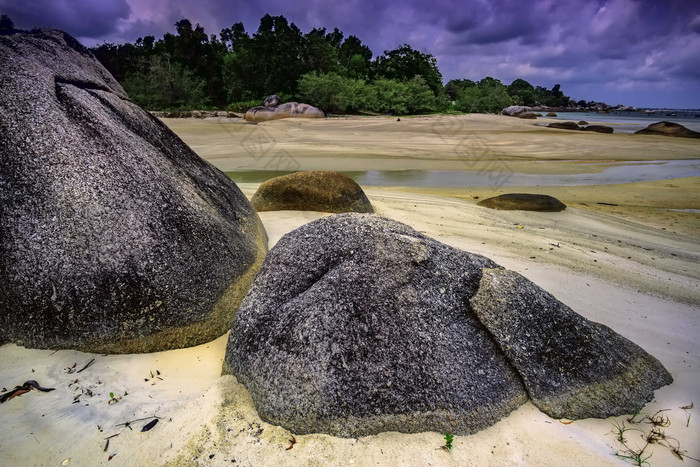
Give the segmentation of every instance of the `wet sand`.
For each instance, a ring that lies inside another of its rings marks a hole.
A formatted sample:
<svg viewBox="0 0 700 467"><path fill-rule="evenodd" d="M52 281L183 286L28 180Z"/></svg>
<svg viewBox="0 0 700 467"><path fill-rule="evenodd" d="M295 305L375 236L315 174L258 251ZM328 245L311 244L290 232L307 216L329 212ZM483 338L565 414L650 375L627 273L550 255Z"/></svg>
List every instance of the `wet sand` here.
<svg viewBox="0 0 700 467"><path fill-rule="evenodd" d="M57 390L49 393L31 392L0 405L0 465L14 465L78 465L516 465L539 466L580 465L628 465L612 454L619 446L610 430L628 417L570 421L550 419L529 402L493 426L470 436L455 436L453 452L442 451L443 433L389 433L352 440L316 434L297 437L291 450L292 433L259 420L247 391L230 376L219 376L227 338L223 337L195 348L141 355L103 356L70 351L29 350L12 345L0 346L0 384L9 388L31 378ZM700 416L695 408L687 411L679 407L700 403L700 244L699 199L700 177L633 184L577 187L364 187L377 213L406 223L443 243L485 255L529 278L584 316L609 326L658 358L674 376L674 383L657 391L654 400L641 409L647 415L664 408L672 423L665 430L687 455L700 459ZM610 135L582 134L535 128L527 121L491 116L404 119L331 119L320 121L278 121L255 126L213 119L166 121L199 154L221 168L264 168L273 157L290 154L302 169L371 170L380 166L395 170L416 164L427 170L453 170L464 162L452 154L456 141L441 143L441 135L428 132L438 121L467 120L480 139L499 146L491 152L531 170L528 160L554 161L535 165L548 173L581 170L577 160L633 160L651 160L698 157L698 143L675 138ZM570 206L561 213L495 211L477 206L477 199L512 191L551 194ZM285 233L326 213L282 211L260 213L272 245ZM664 446L647 447L650 465L684 465ZM271 140L258 146L259 155L247 151L246 142L262 128ZM160 422L148 433L139 431L148 420L135 422L131 431L118 423L157 415ZM78 375L66 371L76 362L78 369L94 357L95 363ZM631 446L644 446L638 432L627 432ZM259 185L247 182L239 185L249 198ZM122 399L109 405L110 391ZM105 438L117 433L107 448Z"/></svg>

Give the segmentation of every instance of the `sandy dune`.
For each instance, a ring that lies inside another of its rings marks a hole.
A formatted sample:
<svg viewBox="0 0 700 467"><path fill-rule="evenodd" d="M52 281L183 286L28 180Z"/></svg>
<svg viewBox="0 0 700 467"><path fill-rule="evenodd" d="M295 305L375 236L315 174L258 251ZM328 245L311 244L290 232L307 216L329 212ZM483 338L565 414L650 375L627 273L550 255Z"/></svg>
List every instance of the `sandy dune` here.
<svg viewBox="0 0 700 467"><path fill-rule="evenodd" d="M619 446L610 430L628 417L569 422L551 419L529 403L498 423L474 435L455 437L452 453L440 449L443 433L389 434L346 440L325 435L298 436L291 450L292 433L260 421L245 389L230 376L219 376L227 338L194 348L141 355L104 356L65 351L30 350L11 345L0 346L0 385L9 389L31 378L57 390L48 393L30 392L0 405L0 465L296 465L628 465L612 454ZM443 188L367 187L366 192L378 213L408 224L446 244L485 255L532 280L587 318L606 324L657 357L674 376L674 383L657 391L655 399L641 410L648 415L664 408L672 424L664 429L685 454L700 460L700 412L679 407L700 403L700 226L700 177L632 184L588 187L496 187ZM278 121L254 126L231 120L168 120L168 124L202 156L224 170L264 169L274 157L295 162L299 169L359 170L409 168L464 170L465 161L453 152L465 134L483 141L491 156L479 165L507 159L521 170L548 172L592 170L576 161L649 160L698 157L698 142L674 138L569 133L533 127L531 122L502 117L473 115L406 119L330 119L318 121ZM495 211L476 206L477 199L508 191L550 193L570 206L561 213ZM272 245L287 232L326 213L285 211L260 213ZM653 445L647 449L651 466L684 465L665 446ZM639 432L626 432L630 446L644 446ZM161 419L148 433L139 431L154 415ZM240 184L247 197L252 196L258 184ZM75 363L78 370L94 358L95 362L79 374L68 371ZM436 125L456 125L462 130L435 131ZM143 418L130 429L118 424ZM122 399L109 405L110 392Z"/></svg>

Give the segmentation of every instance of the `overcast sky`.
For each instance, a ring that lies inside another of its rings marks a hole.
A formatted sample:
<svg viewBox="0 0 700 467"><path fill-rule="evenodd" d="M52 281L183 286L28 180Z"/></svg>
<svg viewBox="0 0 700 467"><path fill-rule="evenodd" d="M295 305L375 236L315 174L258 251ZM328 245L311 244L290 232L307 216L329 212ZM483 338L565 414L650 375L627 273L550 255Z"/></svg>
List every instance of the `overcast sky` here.
<svg viewBox="0 0 700 467"><path fill-rule="evenodd" d="M559 82L564 92L572 98L647 107L700 108L700 0L334 0L100 0L0 0L0 13L9 15L17 27L25 29L44 26L59 27L89 46L107 42L132 42L141 36L152 35L159 39L166 32L175 33L174 23L183 18L202 25L210 36L240 20L250 34L255 32L263 14L283 15L305 32L314 27L339 28L347 36L356 35L378 55L403 43L435 56L445 81L455 78L479 79L490 75L508 84L518 77L548 88Z"/></svg>

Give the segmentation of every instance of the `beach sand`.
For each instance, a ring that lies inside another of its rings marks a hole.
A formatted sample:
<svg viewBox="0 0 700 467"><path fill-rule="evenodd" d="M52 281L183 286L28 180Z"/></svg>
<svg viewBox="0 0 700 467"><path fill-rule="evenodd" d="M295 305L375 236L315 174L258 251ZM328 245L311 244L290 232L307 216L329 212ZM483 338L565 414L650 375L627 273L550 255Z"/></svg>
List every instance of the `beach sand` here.
<svg viewBox="0 0 700 467"><path fill-rule="evenodd" d="M8 389L31 379L56 390L46 393L33 391L0 405L0 465L436 465L629 465L613 454L618 447L612 425L628 417L570 421L550 419L529 402L490 428L469 436L455 436L451 453L441 449L444 433L388 433L356 439L343 439L320 434L299 436L259 420L247 391L230 376L220 376L227 336L214 341L194 348L139 355L95 355L78 352L25 349L11 344L0 347L0 385ZM679 408L700 401L700 213L700 177L629 184L575 187L364 187L378 214L401 221L449 245L486 256L526 276L585 317L609 326L659 359L674 376L674 383L657 391L641 412L651 415L664 408L672 424L663 430L687 455L700 460L700 411ZM464 170L465 161L454 154L462 139L454 131L429 131L444 125L481 140L489 155L476 161L483 166L504 159L521 171L575 173L596 168L580 162L698 158L698 142L676 138L583 134L544 129L514 118L472 115L459 117L364 118L269 122L255 126L229 119L173 120L166 121L194 150L223 170L263 170L273 159L293 161L301 169L367 170L404 168ZM477 199L513 191L551 194L570 206L561 213L495 211L477 206ZM327 214L311 212L283 211L260 213L272 246L284 233ZM685 465L666 447L653 444L646 449L649 465ZM638 431L626 432L629 446L645 445ZM239 185L249 198L259 185L245 182ZM155 415L161 419L152 430L140 431ZM144 418L126 427L118 424ZM112 392L119 402L109 404ZM75 372L94 359L82 373ZM649 424L637 425L648 432Z"/></svg>

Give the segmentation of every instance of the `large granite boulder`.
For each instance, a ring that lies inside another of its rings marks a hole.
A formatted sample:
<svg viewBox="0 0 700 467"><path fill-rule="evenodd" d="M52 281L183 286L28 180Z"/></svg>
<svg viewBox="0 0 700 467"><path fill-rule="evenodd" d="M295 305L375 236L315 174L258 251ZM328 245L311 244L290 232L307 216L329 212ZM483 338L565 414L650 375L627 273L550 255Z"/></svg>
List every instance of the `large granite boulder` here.
<svg viewBox="0 0 700 467"><path fill-rule="evenodd" d="M247 121L255 123L286 118L323 118L325 115L323 111L308 104L294 102L290 102L271 107L260 106L251 108L246 112L245 117Z"/></svg>
<svg viewBox="0 0 700 467"><path fill-rule="evenodd" d="M525 106L514 105L503 109L501 113L504 115L511 116L517 116L522 113L531 112L533 107Z"/></svg>
<svg viewBox="0 0 700 467"><path fill-rule="evenodd" d="M372 206L362 189L355 181L340 173L331 171L308 171L290 174L274 178L263 182L251 199L252 205L259 211L292 210L318 211L335 213L350 212L368 213L373 212Z"/></svg>
<svg viewBox="0 0 700 467"><path fill-rule="evenodd" d="M431 431L470 434L492 424L532 397L548 414L571 418L626 413L650 400L654 390L672 380L659 361L605 327L585 320L526 279L504 270L486 258L444 245L400 223L370 214L345 213L319 219L285 235L269 253L232 326L224 361L224 373L231 373L248 388L261 418L297 433L323 432L339 436L354 437L388 431L413 432ZM573 363L561 369L570 354Z"/></svg>
<svg viewBox="0 0 700 467"><path fill-rule="evenodd" d="M604 418L637 411L643 403L652 399L654 390L672 382L672 378L659 361L631 342L604 325L587 320L530 281L518 274L501 268L484 270L478 292L470 301L471 306L481 323L487 328L502 351L521 376L532 402L542 411L554 418L580 419L593 417Z"/></svg>
<svg viewBox="0 0 700 467"><path fill-rule="evenodd" d="M130 102L122 88L84 46L58 29L0 36L0 149L0 331L3 341L38 348L71 348L94 352L121 353L144 352L190 346L210 341L226 332L267 251L264 230L255 211L231 179L200 158L159 120Z"/></svg>
<svg viewBox="0 0 700 467"><path fill-rule="evenodd" d="M522 193L509 193L485 199L477 203L477 205L493 209L502 210L520 210L546 212L558 212L566 209L566 205L557 199L549 195Z"/></svg>
<svg viewBox="0 0 700 467"><path fill-rule="evenodd" d="M661 121L650 125L648 127L638 131L634 134L653 135L657 135L696 138L700 138L700 133L689 129L677 123L665 121Z"/></svg>

